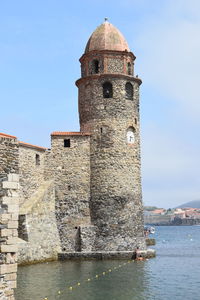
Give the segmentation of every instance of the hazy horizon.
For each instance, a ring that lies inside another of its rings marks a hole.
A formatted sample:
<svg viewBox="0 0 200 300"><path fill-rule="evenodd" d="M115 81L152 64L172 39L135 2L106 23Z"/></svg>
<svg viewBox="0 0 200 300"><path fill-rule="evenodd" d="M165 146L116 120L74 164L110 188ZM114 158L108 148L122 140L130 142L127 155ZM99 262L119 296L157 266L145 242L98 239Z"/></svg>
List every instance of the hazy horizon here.
<svg viewBox="0 0 200 300"><path fill-rule="evenodd" d="M132 52L136 55L135 72L142 79L141 92L141 146L142 168L143 198L144 204L167 208L177 206L185 202L200 198L199 188L200 184L199 166L198 168L200 142L198 138L200 123L200 103L198 96L200 61L200 2L196 0L187 1L183 0L167 0L151 2L147 0L76 1L69 2L49 0L29 2L22 0L16 1L12 0L7 2L0 2L0 83L1 113L0 132L16 135L21 141L43 146L50 147L50 133L54 131L79 131L78 108L78 92L74 82L80 77L80 66L79 59L83 53L87 42L92 32L104 21L104 17L108 17L109 21L120 30L125 37Z"/></svg>

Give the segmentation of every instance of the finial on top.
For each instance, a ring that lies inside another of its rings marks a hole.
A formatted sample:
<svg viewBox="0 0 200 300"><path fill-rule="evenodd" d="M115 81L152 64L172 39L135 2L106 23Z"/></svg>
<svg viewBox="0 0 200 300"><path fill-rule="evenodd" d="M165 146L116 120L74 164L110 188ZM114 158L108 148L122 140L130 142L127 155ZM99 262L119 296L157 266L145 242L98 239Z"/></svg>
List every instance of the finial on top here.
<svg viewBox="0 0 200 300"><path fill-rule="evenodd" d="M106 23L108 20L108 18L106 17L104 19Z"/></svg>

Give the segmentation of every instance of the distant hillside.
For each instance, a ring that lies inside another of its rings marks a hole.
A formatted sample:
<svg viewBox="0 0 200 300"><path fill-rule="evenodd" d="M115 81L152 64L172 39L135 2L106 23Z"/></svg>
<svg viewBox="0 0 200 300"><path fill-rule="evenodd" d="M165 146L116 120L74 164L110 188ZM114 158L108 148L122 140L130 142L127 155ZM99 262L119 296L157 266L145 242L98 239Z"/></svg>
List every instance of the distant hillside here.
<svg viewBox="0 0 200 300"><path fill-rule="evenodd" d="M200 208L200 200L197 200L193 201L187 202L177 207L178 208L183 208L187 207L196 208Z"/></svg>

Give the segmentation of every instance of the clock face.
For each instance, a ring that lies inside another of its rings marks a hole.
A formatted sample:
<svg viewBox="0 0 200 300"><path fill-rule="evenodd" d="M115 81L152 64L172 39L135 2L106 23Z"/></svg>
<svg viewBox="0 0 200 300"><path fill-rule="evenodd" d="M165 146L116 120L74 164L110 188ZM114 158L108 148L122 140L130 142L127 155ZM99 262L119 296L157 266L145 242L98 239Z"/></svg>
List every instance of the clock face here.
<svg viewBox="0 0 200 300"><path fill-rule="evenodd" d="M131 144L133 144L135 140L134 130L131 128L129 128L127 132L127 142Z"/></svg>

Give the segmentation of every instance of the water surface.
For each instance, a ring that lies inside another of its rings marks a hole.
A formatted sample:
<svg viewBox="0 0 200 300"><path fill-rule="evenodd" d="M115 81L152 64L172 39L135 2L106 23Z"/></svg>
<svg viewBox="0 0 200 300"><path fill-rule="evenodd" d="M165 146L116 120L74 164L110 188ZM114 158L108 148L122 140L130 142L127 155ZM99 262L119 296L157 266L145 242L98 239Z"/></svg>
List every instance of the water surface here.
<svg viewBox="0 0 200 300"><path fill-rule="evenodd" d="M156 227L156 234L154 235L157 241L156 249L157 253L157 258L141 262L113 261L71 261L46 263L29 266L19 267L18 274L18 288L16 292L16 300L42 300L46 297L50 300L77 300L81 299L88 300L159 300L185 299L196 300L200 300L200 226L176 226L166 227ZM105 276L102 272L106 272ZM72 286L72 290L68 289Z"/></svg>

